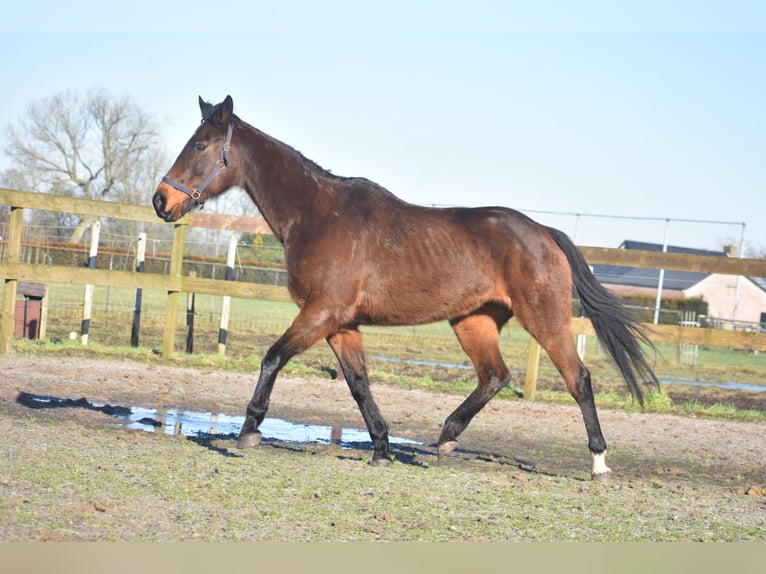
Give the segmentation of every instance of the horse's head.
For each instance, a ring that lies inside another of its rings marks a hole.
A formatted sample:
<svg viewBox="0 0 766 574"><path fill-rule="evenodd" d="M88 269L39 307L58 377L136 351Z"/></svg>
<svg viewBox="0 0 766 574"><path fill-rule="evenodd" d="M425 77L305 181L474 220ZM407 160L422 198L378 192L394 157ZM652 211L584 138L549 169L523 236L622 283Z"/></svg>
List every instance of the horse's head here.
<svg viewBox="0 0 766 574"><path fill-rule="evenodd" d="M152 203L158 216L168 222L175 221L179 219L197 205L201 207L206 200L233 186L235 181L235 169L231 169L231 164L237 162L230 152L230 145L233 132L233 100L229 95L222 103L215 105L206 102L199 98L199 103L202 114L202 122L157 188L153 197Z"/></svg>

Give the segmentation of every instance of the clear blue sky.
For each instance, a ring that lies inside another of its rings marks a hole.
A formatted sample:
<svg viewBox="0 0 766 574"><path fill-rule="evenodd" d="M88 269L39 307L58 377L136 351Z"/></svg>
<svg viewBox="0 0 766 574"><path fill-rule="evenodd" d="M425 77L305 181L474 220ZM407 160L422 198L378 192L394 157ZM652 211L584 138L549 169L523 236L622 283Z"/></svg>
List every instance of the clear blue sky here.
<svg viewBox="0 0 766 574"><path fill-rule="evenodd" d="M118 95L126 94L158 120L170 158L175 156L199 122L197 94L216 103L231 93L239 117L291 145L336 174L369 177L409 201L428 204L513 206L574 236L578 244L616 247L624 238L662 243L665 223L549 215L545 211L746 223L745 241L756 248L766 248L766 3L729 1L723 10L700 7L700 2L581 2L577 3L483 2L312 2L304 1L203 3L192 0L174 5L137 0L118 7L76 1L65 3L15 5L4 8L1 42L0 128L19 120L28 103L68 89L84 94L93 87ZM739 243L741 226L670 222L669 243L716 250L725 242ZM35 33L7 29L19 21ZM0 170L11 166L1 155Z"/></svg>

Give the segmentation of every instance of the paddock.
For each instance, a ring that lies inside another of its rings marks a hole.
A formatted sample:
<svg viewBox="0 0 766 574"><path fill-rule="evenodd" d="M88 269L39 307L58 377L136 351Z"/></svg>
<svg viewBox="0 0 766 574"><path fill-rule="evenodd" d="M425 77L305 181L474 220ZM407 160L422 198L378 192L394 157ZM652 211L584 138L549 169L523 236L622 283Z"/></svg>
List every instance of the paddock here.
<svg viewBox="0 0 766 574"><path fill-rule="evenodd" d="M186 436L127 429L106 413L78 407L31 409L16 401L20 392L126 407L191 410L239 415L255 375L66 354L41 355L18 352L5 356L0 391L0 424L4 432L0 485L6 502L0 532L1 540L216 540L493 541L508 540L587 541L764 540L766 536L766 440L766 424L601 410L603 426L612 438L611 460L616 474L606 485L589 482L584 461L585 433L576 407L506 399L495 400L474 420L453 456L439 464L434 445L443 419L463 396L412 390L386 384L373 384L373 393L391 424L391 434L418 442L391 446L396 463L385 470L367 465L371 446L362 442L349 449L330 444L265 440L258 450L236 450L236 437L223 435ZM327 378L284 376L275 387L269 415L299 422L365 428L345 385Z"/></svg>
<svg viewBox="0 0 766 574"><path fill-rule="evenodd" d="M0 270L4 274L0 422L5 432L0 480L6 502L0 530L2 540L624 540L762 540L764 536L764 424L602 410L603 427L611 439L611 465L619 471L608 485L594 485L585 480L583 455L586 439L576 405L561 406L510 399L492 401L463 436L460 448L446 461L437 465L434 444L443 420L465 394L413 392L384 382L372 388L394 435L413 438L424 446L391 448L396 464L382 472L367 468L370 445L338 450L336 446L269 441L251 453L236 452L234 437L218 436L193 439L126 429L103 412L84 409L30 409L16 402L20 392L127 407L189 409L239 415L255 380L256 366L252 375L177 367L175 336L181 322L182 292L249 298L261 298L266 285L189 277L182 273L185 227L198 224L236 230L241 222L194 212L175 226L168 274L68 267L20 261L23 211L38 208L126 218L147 223L156 219L149 209L28 193L0 190L0 202L11 207L5 255ZM163 292L166 298L162 346L154 363L95 359L85 347L44 356L33 349L17 353L12 346L14 302L19 281L139 288ZM327 379L285 377L275 387L270 415L305 423L364 427L346 386ZM673 254L633 253L582 247L588 261L683 269L704 268L726 273L763 276L764 261L717 258L682 259ZM654 341L766 350L765 334L734 333L667 325L653 327ZM587 319L574 319L575 332L590 332Z"/></svg>

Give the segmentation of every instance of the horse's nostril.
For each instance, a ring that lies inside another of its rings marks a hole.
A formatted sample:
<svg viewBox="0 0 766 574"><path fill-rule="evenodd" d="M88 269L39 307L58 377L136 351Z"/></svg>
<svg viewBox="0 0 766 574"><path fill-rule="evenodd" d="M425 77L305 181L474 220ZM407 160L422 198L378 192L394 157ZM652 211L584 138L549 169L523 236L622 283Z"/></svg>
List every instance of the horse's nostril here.
<svg viewBox="0 0 766 574"><path fill-rule="evenodd" d="M158 215L164 211L166 203L166 200L163 194L155 193L152 200L153 205Z"/></svg>

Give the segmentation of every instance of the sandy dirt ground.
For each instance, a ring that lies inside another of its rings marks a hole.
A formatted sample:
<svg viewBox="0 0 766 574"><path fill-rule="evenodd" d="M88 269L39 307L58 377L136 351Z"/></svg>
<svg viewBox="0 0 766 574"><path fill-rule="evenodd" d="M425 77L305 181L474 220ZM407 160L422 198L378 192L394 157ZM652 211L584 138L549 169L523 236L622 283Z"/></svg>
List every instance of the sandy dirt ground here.
<svg viewBox="0 0 766 574"><path fill-rule="evenodd" d="M79 417L114 425L113 419L102 413L77 408L32 410L17 401L20 392L127 407L162 408L242 415L254 387L256 376L222 371L205 371L130 361L14 354L0 359L0 416ZM617 480L645 479L660 475L665 480L722 486L744 493L761 493L766 486L766 423L711 420L665 415L599 410L600 419L609 447L609 463ZM454 455L457 461L507 464L541 473L586 478L591 468L582 418L576 405L566 406L495 399L476 418L460 438L460 445ZM329 379L281 377L275 386L268 415L296 422L358 428L365 426L345 383ZM445 418L464 398L459 395L437 394L379 384L372 389L393 435L422 441L426 455L435 452L434 444Z"/></svg>

